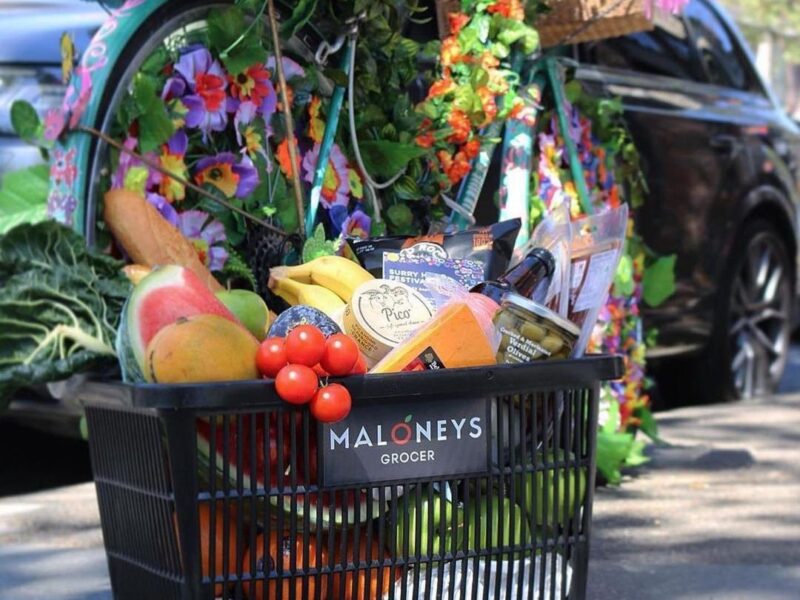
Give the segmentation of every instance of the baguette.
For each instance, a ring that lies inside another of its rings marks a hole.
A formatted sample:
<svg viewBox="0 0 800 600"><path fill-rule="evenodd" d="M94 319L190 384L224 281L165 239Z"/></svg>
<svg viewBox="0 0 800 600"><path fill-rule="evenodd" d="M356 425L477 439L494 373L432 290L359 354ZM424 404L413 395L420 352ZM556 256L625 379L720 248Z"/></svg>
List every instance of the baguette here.
<svg viewBox="0 0 800 600"><path fill-rule="evenodd" d="M144 198L132 191L121 189L112 189L105 194L104 219L114 238L135 263L151 267L173 264L182 266L194 272L207 286L212 292L221 291L223 287L200 260L194 245L173 226L161 216L157 209Z"/></svg>

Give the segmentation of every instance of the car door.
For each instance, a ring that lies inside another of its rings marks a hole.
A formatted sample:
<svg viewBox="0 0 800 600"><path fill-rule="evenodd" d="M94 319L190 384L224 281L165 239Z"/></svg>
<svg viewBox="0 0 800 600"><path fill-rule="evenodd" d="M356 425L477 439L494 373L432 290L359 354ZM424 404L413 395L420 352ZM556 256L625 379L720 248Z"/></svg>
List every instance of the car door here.
<svg viewBox="0 0 800 600"><path fill-rule="evenodd" d="M638 229L649 246L659 254L676 254L677 293L657 311L648 315L648 324L659 328L663 346L677 352L702 345L710 332L709 314L715 288L718 259L723 243L721 236L712 235L714 217L720 198L731 196L740 186L734 166L738 145L729 127L733 104L741 100L727 98L716 85L711 85L686 20L679 16L661 15L654 30L584 45L579 48L580 66L576 74L587 88L597 93L621 97L627 122L640 154L649 189L648 199L637 213Z"/></svg>

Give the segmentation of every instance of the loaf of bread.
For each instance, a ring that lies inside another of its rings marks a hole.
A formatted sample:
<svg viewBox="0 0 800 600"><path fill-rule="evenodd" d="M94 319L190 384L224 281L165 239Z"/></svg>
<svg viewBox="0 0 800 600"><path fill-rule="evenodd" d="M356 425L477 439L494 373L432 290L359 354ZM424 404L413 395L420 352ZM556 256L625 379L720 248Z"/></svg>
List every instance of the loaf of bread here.
<svg viewBox="0 0 800 600"><path fill-rule="evenodd" d="M194 272L214 292L224 289L201 261L193 244L176 228L163 218L154 206L137 193L122 189L113 189L105 193L104 220L115 239L135 263L150 267L173 264L182 266Z"/></svg>

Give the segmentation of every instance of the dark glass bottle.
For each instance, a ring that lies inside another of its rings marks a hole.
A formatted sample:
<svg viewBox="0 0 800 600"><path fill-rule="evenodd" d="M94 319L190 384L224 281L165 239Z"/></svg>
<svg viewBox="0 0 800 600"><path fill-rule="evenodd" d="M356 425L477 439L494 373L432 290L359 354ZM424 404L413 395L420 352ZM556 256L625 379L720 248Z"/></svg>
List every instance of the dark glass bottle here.
<svg viewBox="0 0 800 600"><path fill-rule="evenodd" d="M506 293L513 292L530 299L540 304L544 304L555 268L555 259L551 252L544 248L534 248L519 262L496 280L483 282L473 287L470 291L474 293L480 293L492 299L499 304Z"/></svg>

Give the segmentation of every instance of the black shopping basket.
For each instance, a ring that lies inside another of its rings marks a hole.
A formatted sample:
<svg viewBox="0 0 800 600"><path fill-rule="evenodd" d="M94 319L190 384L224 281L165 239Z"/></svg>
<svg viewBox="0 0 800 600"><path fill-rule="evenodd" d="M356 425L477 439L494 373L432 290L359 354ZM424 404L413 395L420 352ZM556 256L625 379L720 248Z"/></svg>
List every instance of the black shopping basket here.
<svg viewBox="0 0 800 600"><path fill-rule="evenodd" d="M619 358L594 355L580 360L539 362L525 365L352 377L342 380L353 396L353 410L345 422L321 426L307 411L279 400L270 381L169 385L92 383L84 391L92 462L114 598L142 600L237 598L262 599L476 599L585 598L600 383L621 375Z"/></svg>

